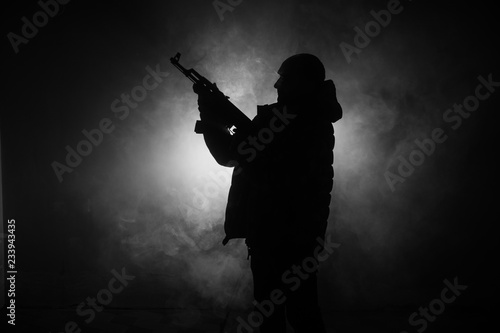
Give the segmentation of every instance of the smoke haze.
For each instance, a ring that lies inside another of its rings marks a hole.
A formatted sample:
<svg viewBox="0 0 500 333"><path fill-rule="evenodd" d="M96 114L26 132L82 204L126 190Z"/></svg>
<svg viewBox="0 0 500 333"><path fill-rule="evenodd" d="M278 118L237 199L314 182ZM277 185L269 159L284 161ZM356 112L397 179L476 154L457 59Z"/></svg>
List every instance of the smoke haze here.
<svg viewBox="0 0 500 333"><path fill-rule="evenodd" d="M498 92L494 93L455 131L443 119L444 112L474 93L480 76L498 81L498 51L493 48L499 37L493 34L493 6L457 3L439 8L435 3L423 1L400 1L403 8L349 63L339 46L342 41L354 46L355 29L374 19L369 11L387 9L387 1L243 1L220 19L211 1L70 2L16 54L9 48L7 103L2 112L2 152L4 217L17 219L18 255L25 278L19 278L19 302L27 306L63 306L77 304L103 286L111 269L124 267L138 278L114 306L181 308L175 324L186 328L201 320L199 309L210 309L219 318L224 318L227 308L249 309L252 299L252 281L244 240L234 240L222 247L224 214L232 169L219 166L208 152L202 137L192 131L199 116L191 82L171 65L169 59L180 51L182 64L211 79L250 119L256 115L256 105L275 103L277 95L273 87L281 61L296 53L313 53L324 62L328 79L333 79L345 115L335 126L335 175L328 232L341 247L320 269L320 291L325 309L410 306L411 312L437 294L444 278L462 277L472 287L463 304L476 306L488 298L488 264L497 241L490 227L494 184L493 138ZM396 183L393 192L386 177L387 171L397 174L400 157L408 159L418 139L430 138L434 129L442 127L447 138L405 181ZM107 117L115 128L59 182L52 165L55 160L66 165L67 145L74 149L85 138L81 131L95 129ZM142 84L149 67L167 73L136 107L128 106L128 114L113 111L112 103ZM37 9L35 4L11 5L7 30L19 33L23 16L30 17Z"/></svg>

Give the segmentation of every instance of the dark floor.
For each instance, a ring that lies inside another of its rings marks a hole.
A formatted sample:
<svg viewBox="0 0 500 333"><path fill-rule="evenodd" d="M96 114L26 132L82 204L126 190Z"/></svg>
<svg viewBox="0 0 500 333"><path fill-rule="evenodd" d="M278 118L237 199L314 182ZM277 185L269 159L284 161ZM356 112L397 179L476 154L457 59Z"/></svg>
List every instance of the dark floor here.
<svg viewBox="0 0 500 333"><path fill-rule="evenodd" d="M169 276L148 274L139 275L100 312L95 312L95 317L90 320L90 315L77 314L77 305L86 301L88 296L95 297L102 288L107 286L111 275L107 271L100 276L96 274L81 273L72 277L58 278L56 273L24 272L18 282L18 288L15 332L90 333L145 333L174 332L253 333L246 329L240 327L238 318L246 321L251 310L233 307L228 316L227 308L223 307L214 308L202 298L194 298L195 291L180 287L167 289L162 283ZM428 293L423 290L416 290L410 294L398 289L398 294L403 299L414 300L409 305L373 306L361 310L361 305L343 305L339 302L332 304L332 299L322 295L321 300L323 315L328 332L349 333L381 332L385 333L460 332L491 332L492 323L496 327L496 313L492 307L498 298L493 290L496 279L494 274L482 276L483 289L477 284L471 284L469 289L454 303L446 305L443 311L427 322L425 327L422 319L411 326L409 319L422 306L429 306L430 302L441 290L439 285ZM394 296L382 294L378 296L380 303L392 304L388 299L397 300ZM220 331L226 317L225 329Z"/></svg>
<svg viewBox="0 0 500 333"><path fill-rule="evenodd" d="M18 310L16 332L65 332L65 325L73 320L84 333L129 333L196 332L219 333L223 319L217 316L211 310L189 309L106 309L96 315L95 319L88 324L84 323L83 318L77 315L74 308L59 309L35 308L31 309ZM384 332L407 333L418 332L417 328L427 332L481 332L490 331L487 325L492 323L494 318L485 313L468 309L454 309L448 309L423 329L423 325L413 326L408 325L408 317L412 310L398 309L389 309L366 311L336 311L325 315L328 332L346 333L371 332ZM236 320L237 316L245 317L246 313L232 313L229 317L224 332L247 332L247 330L238 327Z"/></svg>

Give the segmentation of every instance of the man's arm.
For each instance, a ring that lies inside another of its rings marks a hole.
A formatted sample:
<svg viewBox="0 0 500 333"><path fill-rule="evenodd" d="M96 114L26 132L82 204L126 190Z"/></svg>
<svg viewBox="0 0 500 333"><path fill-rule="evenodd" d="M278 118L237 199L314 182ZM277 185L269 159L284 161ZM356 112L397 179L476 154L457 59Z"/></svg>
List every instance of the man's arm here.
<svg viewBox="0 0 500 333"><path fill-rule="evenodd" d="M219 118L220 113L215 111L224 106L220 106L220 101L215 98L211 94L199 89L195 84L192 89L198 94L198 108L200 112L201 121L198 121L197 126L198 131L203 134L205 142L210 152L219 165L230 167L234 166L230 148L233 141L233 137L226 126L224 121Z"/></svg>
<svg viewBox="0 0 500 333"><path fill-rule="evenodd" d="M234 165L231 164L232 157L231 159L230 148L232 140L232 136L225 127L220 125L215 122L208 120L204 120L202 115L202 120L201 122L203 130L203 136L206 144L210 152L219 165L230 167Z"/></svg>

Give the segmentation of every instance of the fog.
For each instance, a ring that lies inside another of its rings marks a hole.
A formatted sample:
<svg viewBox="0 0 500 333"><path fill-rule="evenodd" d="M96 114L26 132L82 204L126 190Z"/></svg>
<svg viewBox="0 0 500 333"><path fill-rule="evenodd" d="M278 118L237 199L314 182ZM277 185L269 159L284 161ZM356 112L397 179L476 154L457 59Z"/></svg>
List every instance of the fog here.
<svg viewBox="0 0 500 333"><path fill-rule="evenodd" d="M345 116L335 124L334 179L328 233L341 247L320 267L320 299L326 309L367 308L422 305L435 295L444 278L459 276L472 285L489 280L481 263L487 262L495 242L488 226L491 197L485 187L491 186L493 137L491 114L498 98L494 92L455 130L442 118L445 111L474 93L479 76L497 78L496 53L491 48L493 18L483 14L493 9L456 5L444 9L423 1L401 1L402 10L349 60L338 45L343 42L355 46L355 29L374 19L369 12L387 9L386 1L244 1L219 16L211 1L175 2L150 1L144 2L70 3L15 54L10 48L12 68L8 71L8 103L2 113L2 145L4 217L17 219L18 255L25 278L19 278L19 298L25 306L63 306L76 304L99 289L111 270L125 268L136 276L131 294L112 303L117 307L158 307L183 309L174 322L181 328L200 321L200 309L210 309L221 320L229 309L249 309L252 299L252 281L244 240L234 240L222 247L224 214L232 169L218 165L207 150L201 135L194 133L194 125L199 116L192 83L171 65L169 59L180 51L182 64L209 78L251 119L256 115L256 105L275 103L277 95L273 87L281 61L296 53L314 53L324 62L328 79L333 79ZM96 129L104 118L111 120L113 128L72 171L57 176L53 161L67 165L67 145L76 150L80 141L86 139L82 131ZM439 144L409 176L391 185L386 172L397 174L401 158L408 160L418 141L431 137L435 128L442 128L447 140ZM144 83L148 68L165 73L146 97L126 112L113 110L113 102ZM9 31L20 32L20 17L39 10L34 4L13 8ZM479 285L463 303L476 304L486 296ZM55 293L44 290L53 278L58 280ZM481 19L466 21L481 12ZM89 284L78 289L84 279Z"/></svg>

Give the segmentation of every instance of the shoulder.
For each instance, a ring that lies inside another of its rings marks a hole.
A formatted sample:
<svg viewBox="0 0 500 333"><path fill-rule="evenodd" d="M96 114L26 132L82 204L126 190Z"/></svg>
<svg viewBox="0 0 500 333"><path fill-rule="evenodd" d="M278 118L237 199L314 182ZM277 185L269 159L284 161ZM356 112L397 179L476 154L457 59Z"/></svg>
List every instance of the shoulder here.
<svg viewBox="0 0 500 333"><path fill-rule="evenodd" d="M272 103L274 104L257 105L257 116L262 116L266 115L271 114L272 110L274 109L278 109L279 107L278 103Z"/></svg>

